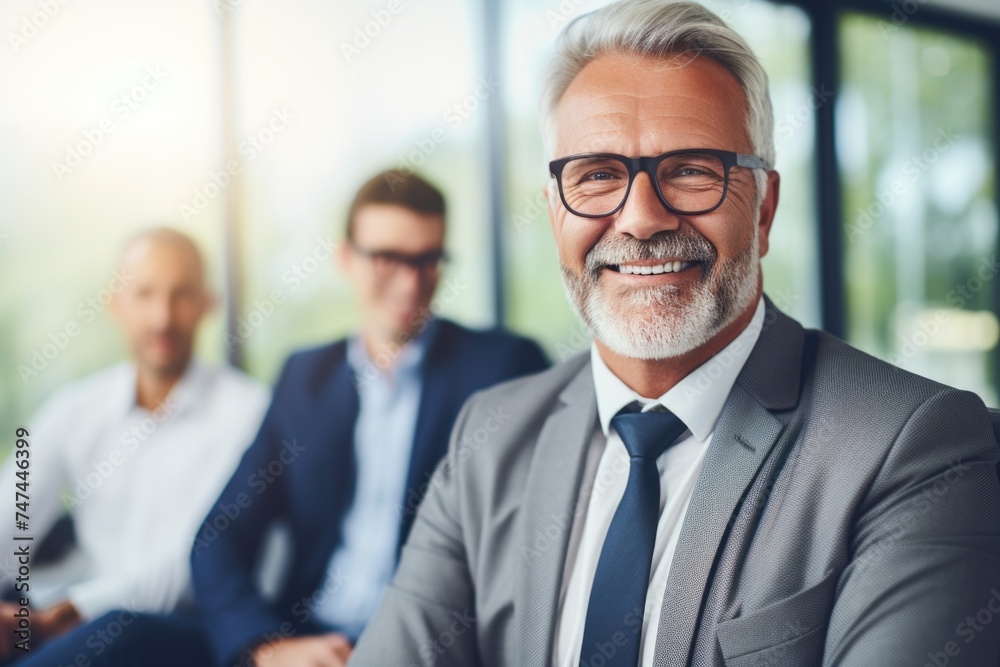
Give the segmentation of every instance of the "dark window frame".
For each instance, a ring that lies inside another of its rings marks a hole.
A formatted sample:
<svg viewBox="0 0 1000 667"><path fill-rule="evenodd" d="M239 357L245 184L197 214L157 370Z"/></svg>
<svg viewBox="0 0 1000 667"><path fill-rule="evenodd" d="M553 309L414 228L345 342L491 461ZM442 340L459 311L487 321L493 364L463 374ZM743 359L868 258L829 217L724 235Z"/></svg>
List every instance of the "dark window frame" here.
<svg viewBox="0 0 1000 667"><path fill-rule="evenodd" d="M820 245L820 282L822 325L827 332L842 338L846 336L848 324L844 277L842 187L836 152L836 101L841 86L838 27L845 12L859 12L892 24L896 10L906 13L903 0L873 2L869 0L772 0L779 4L797 6L809 16L812 28L810 45L813 86L825 85L832 91L834 103L822 105L816 112L817 163L816 176L816 201L817 238ZM980 41L990 55L992 71L990 94L993 111L993 128L994 158L1000 162L1000 116L997 112L1000 91L1000 21L977 17L926 4L924 0L911 0L921 5L909 16L904 26L939 30ZM1000 169L996 169L994 195L1000 211ZM993 311L1000 317L1000 289L994 289ZM995 250L1000 251L999 240Z"/></svg>

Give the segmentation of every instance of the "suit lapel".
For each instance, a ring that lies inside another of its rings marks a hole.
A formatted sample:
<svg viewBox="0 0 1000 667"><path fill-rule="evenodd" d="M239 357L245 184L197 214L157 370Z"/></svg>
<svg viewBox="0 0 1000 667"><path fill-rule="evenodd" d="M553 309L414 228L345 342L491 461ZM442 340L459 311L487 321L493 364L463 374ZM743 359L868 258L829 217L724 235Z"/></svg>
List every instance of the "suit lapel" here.
<svg viewBox="0 0 1000 667"><path fill-rule="evenodd" d="M447 448L448 436L451 427L448 410L450 385L449 378L454 372L449 364L448 332L444 330L445 323L435 322L421 368L421 395L407 475L407 482L404 504L405 509L400 526L400 535L397 546L397 558L401 551L403 544L415 517L415 511L422 495L420 488L428 482L436 461L443 457Z"/></svg>
<svg viewBox="0 0 1000 667"><path fill-rule="evenodd" d="M545 422L539 434L526 484L523 507L527 516L521 542L520 574L514 600L518 622L519 658L516 664L550 664L565 557L578 499L587 450L595 428L597 411L590 364L587 360L560 395L560 404Z"/></svg>
<svg viewBox="0 0 1000 667"><path fill-rule="evenodd" d="M334 549L340 541L342 518L353 497L355 480L354 429L358 418L359 402L350 367L345 358L343 344L336 351L328 381L319 391L309 412L311 440L309 450L303 456L304 464L295 466L296 471L301 469L304 477L293 493L300 498L300 511L312 518L307 523L323 529L312 531L302 539L313 544L306 551L305 562L302 567L319 584Z"/></svg>
<svg viewBox="0 0 1000 667"><path fill-rule="evenodd" d="M784 426L770 411L793 409L798 399L803 338L803 330L799 325L776 310L770 301L766 300L765 319L759 339L731 391L717 424L687 510L672 562L662 606L654 656L654 664L687 665L705 594L709 590L715 560L744 494L772 449Z"/></svg>
<svg viewBox="0 0 1000 667"><path fill-rule="evenodd" d="M742 496L772 448L782 429L782 424L752 399L742 387L735 384L717 425L688 507L672 562L662 606L654 660L654 664L686 665L704 594L707 590L715 556Z"/></svg>

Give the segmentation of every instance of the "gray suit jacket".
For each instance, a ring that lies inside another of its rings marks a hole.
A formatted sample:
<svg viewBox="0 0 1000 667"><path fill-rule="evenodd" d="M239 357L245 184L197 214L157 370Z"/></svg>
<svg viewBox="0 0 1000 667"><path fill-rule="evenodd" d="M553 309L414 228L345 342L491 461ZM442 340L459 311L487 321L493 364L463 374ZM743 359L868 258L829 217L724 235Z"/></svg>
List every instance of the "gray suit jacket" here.
<svg viewBox="0 0 1000 667"><path fill-rule="evenodd" d="M664 596L655 652L655 665L706 667L746 667L752 665L932 666L995 666L1000 655L1000 486L997 475L998 447L985 406L977 396L910 374L865 354L822 332L806 330L768 303L763 331L724 406L685 517ZM582 485L592 484L594 472L584 456L596 425L596 401L588 355L584 354L541 374L497 386L471 397L456 423L449 453L431 479L393 582L354 651L351 666L550 666L565 556L573 522L583 520L587 503L577 503Z"/></svg>

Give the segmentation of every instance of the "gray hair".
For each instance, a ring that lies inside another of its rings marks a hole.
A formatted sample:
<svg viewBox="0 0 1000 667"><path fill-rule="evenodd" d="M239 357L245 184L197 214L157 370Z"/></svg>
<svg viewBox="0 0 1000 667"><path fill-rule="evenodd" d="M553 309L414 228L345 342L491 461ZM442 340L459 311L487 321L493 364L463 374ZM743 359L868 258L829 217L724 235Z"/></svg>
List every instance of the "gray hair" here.
<svg viewBox="0 0 1000 667"><path fill-rule="evenodd" d="M645 56L666 57L687 53L714 59L733 74L747 98L747 131L755 154L766 162L770 170L774 167L773 113L766 72L744 39L715 14L701 5L691 2L672 2L661 0L621 0L578 17L565 26L557 40L554 53L543 79L541 107L542 130L551 151L553 115L555 108L572 81L587 64L602 54L616 52ZM754 170L759 198L766 189L766 176L762 170Z"/></svg>

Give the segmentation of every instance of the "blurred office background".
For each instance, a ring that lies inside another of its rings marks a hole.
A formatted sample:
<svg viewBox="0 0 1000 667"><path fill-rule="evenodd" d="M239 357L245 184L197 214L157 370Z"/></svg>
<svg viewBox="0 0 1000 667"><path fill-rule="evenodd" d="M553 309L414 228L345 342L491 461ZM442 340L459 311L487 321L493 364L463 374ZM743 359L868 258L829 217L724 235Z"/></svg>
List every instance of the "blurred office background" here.
<svg viewBox="0 0 1000 667"><path fill-rule="evenodd" d="M580 0L367 0L345 4L308 0L9 0L0 6L0 270L0 434L11 434L54 390L127 354L106 310L119 244L134 229L168 223L194 236L204 248L222 305L201 332L198 351L207 360L231 360L270 384L289 350L339 337L354 326L353 301L328 254L339 241L349 197L369 175L386 167L414 168L441 186L449 199L449 264L434 308L438 313L475 327L500 323L541 340L555 361L587 348L587 340L564 298L541 190L548 176L536 118L540 70L558 30L572 17L603 3ZM707 1L747 39L771 75L782 198L765 267L765 288L779 306L810 326L822 327L879 357L998 402L997 176L1000 6L992 0Z"/></svg>

